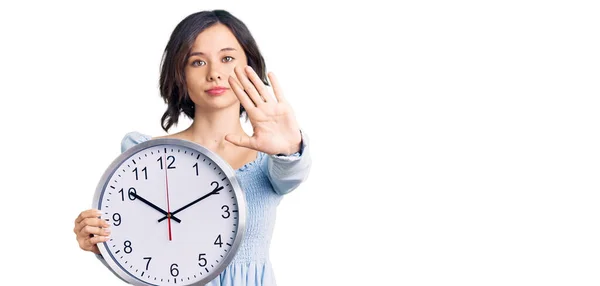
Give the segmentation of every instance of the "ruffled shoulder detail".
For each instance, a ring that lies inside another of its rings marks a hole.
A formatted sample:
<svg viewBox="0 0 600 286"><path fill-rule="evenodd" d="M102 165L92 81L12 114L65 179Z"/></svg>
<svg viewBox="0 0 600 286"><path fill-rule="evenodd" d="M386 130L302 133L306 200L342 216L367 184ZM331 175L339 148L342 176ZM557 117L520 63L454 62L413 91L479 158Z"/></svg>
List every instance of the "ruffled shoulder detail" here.
<svg viewBox="0 0 600 286"><path fill-rule="evenodd" d="M128 149L138 144L149 140L152 139L152 136L135 131L134 131L127 133L123 138L121 142L121 151L122 153L126 151Z"/></svg>
<svg viewBox="0 0 600 286"><path fill-rule="evenodd" d="M252 161L247 163L241 167L235 170L237 172L242 172L247 170L252 167L257 166L261 166L263 162L263 161L268 155L262 152L256 152L258 153L256 158Z"/></svg>

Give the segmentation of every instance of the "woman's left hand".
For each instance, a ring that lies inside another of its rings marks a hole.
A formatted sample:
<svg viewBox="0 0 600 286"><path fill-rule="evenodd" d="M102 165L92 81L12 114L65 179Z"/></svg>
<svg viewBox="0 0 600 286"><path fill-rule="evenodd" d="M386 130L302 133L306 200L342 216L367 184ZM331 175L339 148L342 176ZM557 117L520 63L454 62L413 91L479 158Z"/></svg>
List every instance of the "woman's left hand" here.
<svg viewBox="0 0 600 286"><path fill-rule="evenodd" d="M250 66L245 67L236 67L235 70L238 82L233 76L229 76L229 83L240 102L245 109L253 128L253 134L250 138L247 134L239 135L227 134L225 139L235 145L252 149L272 155L277 154L289 155L300 151L301 137L300 129L296 120L291 107L285 99L282 90L273 73L267 73L273 88L274 97L269 91L263 82Z"/></svg>

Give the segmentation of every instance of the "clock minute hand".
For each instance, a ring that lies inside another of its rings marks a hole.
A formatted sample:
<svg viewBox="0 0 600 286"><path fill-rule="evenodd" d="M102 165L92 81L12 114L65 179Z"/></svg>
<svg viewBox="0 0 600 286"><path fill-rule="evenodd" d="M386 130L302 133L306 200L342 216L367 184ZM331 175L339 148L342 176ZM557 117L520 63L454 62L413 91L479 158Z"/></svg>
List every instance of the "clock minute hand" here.
<svg viewBox="0 0 600 286"><path fill-rule="evenodd" d="M216 189L205 195L197 199L178 209L171 213L171 218L173 218L173 215L197 203L210 196L215 194L219 194L219 191L223 189L225 187L221 186ZM158 222L164 221L163 220L167 219L167 216L165 216L158 220Z"/></svg>
<svg viewBox="0 0 600 286"><path fill-rule="evenodd" d="M130 192L130 195L138 199L156 210L165 215L168 215L168 213L154 204L145 199L134 192ZM181 223L181 220L173 216L173 214L171 214L171 219L179 223Z"/></svg>

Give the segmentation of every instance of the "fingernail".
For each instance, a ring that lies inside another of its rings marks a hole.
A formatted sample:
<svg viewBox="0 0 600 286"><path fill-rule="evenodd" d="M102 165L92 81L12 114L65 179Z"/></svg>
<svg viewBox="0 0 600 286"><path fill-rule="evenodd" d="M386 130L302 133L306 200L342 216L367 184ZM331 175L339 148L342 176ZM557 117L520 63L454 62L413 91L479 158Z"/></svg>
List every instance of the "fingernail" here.
<svg viewBox="0 0 600 286"><path fill-rule="evenodd" d="M104 228L104 232L106 233L110 233L111 232L110 228Z"/></svg>

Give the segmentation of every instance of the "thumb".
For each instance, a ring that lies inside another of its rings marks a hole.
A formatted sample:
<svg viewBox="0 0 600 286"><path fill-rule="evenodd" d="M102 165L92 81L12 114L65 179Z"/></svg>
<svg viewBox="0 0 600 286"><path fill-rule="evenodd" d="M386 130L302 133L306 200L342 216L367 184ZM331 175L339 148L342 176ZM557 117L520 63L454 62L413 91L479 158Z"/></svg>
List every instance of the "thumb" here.
<svg viewBox="0 0 600 286"><path fill-rule="evenodd" d="M255 142L254 138L250 137L249 136L245 134L241 135L228 134L225 136L225 140L237 146L242 147L253 149L254 149Z"/></svg>

